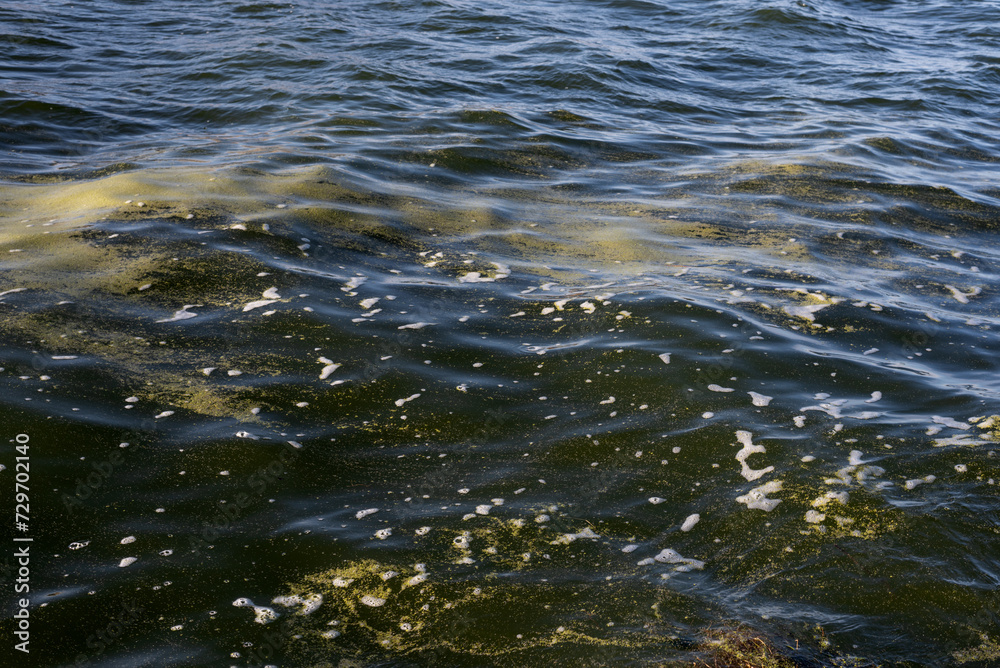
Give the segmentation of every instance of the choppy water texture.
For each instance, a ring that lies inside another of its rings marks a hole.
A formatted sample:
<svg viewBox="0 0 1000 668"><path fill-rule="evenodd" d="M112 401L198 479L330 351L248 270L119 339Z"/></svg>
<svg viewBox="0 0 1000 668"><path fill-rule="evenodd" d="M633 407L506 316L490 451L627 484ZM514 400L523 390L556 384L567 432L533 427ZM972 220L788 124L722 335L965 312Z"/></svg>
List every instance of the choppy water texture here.
<svg viewBox="0 0 1000 668"><path fill-rule="evenodd" d="M688 666L743 658L757 666L1000 666L1000 573L998 293L1000 10L997 2L462 2L9 2L0 7L0 401L4 502L13 516L16 433L31 437L31 655L13 652L15 558L3 548L4 654L22 666Z"/></svg>

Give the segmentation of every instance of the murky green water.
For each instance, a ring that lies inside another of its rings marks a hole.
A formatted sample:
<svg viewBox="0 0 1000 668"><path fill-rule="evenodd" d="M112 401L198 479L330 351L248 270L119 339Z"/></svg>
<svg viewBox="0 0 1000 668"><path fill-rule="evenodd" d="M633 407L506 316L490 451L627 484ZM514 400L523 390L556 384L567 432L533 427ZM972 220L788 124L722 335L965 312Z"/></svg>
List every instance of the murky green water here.
<svg viewBox="0 0 1000 668"><path fill-rule="evenodd" d="M1000 666L998 251L995 3L660 3L624 2L258 4L102 2L0 8L6 54L0 70L0 417L4 513L2 656L8 666L965 666Z"/></svg>

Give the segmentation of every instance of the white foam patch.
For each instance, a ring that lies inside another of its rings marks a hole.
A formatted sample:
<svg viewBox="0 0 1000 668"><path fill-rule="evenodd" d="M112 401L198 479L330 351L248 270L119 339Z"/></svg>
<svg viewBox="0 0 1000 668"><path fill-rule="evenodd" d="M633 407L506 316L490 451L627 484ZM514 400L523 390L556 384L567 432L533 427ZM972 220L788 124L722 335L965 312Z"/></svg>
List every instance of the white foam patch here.
<svg viewBox="0 0 1000 668"><path fill-rule="evenodd" d="M932 419L933 422L950 428L962 430L970 430L971 425L959 422L950 417L937 416L933 416Z"/></svg>
<svg viewBox="0 0 1000 668"><path fill-rule="evenodd" d="M671 548L666 548L654 557L654 561L667 564L678 564L674 571L683 572L695 569L700 570L704 568L705 562L699 560L686 558Z"/></svg>
<svg viewBox="0 0 1000 668"><path fill-rule="evenodd" d="M405 587L418 585L426 581L429 577L429 575L425 573L420 573L412 577L408 580L404 586Z"/></svg>
<svg viewBox="0 0 1000 668"><path fill-rule="evenodd" d="M334 363L326 357L320 357L318 360L319 363L323 363L325 365L321 371L319 377L320 380L325 380L335 371L343 365L339 363Z"/></svg>
<svg viewBox="0 0 1000 668"><path fill-rule="evenodd" d="M367 606L374 607L380 607L386 603L386 599L378 597L371 595L365 595L360 598L360 602Z"/></svg>
<svg viewBox="0 0 1000 668"><path fill-rule="evenodd" d="M812 305L796 306L785 306L784 311L790 316L804 319L810 322L814 322L815 320L814 314L831 304L810 304Z"/></svg>
<svg viewBox="0 0 1000 668"><path fill-rule="evenodd" d="M344 578L339 576L334 578L331 582L332 586L340 588L346 588L350 586L350 584L354 582L354 578Z"/></svg>
<svg viewBox="0 0 1000 668"><path fill-rule="evenodd" d="M381 298L373 297L375 298L371 298L365 299L360 302L360 306L365 310L371 309Z"/></svg>
<svg viewBox="0 0 1000 668"><path fill-rule="evenodd" d="M774 466L769 466L763 469L753 469L748 465L746 461L749 456L756 453L766 453L765 447L760 445L756 445L752 443L752 433L745 430L740 430L736 432L736 438L744 446L736 455L736 459L741 465L741 474L747 481L753 481L774 470Z"/></svg>
<svg viewBox="0 0 1000 668"><path fill-rule="evenodd" d="M190 308L201 307L199 303L194 305L184 305L183 308L175 312L172 317L158 320L155 322L160 323L164 323L184 320L196 317L198 314L189 311Z"/></svg>
<svg viewBox="0 0 1000 668"><path fill-rule="evenodd" d="M294 607L298 606L301 608L296 614L304 616L311 614L317 610L323 604L323 598L321 594L315 593L302 596L298 595L280 596L273 599L271 603L288 607Z"/></svg>
<svg viewBox="0 0 1000 668"><path fill-rule="evenodd" d="M662 498L653 496L648 499L649 503L656 505L663 503L666 500Z"/></svg>
<svg viewBox="0 0 1000 668"><path fill-rule="evenodd" d="M248 312L261 307L269 305L279 300L266 300L258 300L251 302L244 306L243 312Z"/></svg>
<svg viewBox="0 0 1000 668"><path fill-rule="evenodd" d="M418 330L436 323L421 322L417 322L400 326L396 329L400 330L411 329Z"/></svg>
<svg viewBox="0 0 1000 668"><path fill-rule="evenodd" d="M359 520L364 518L375 513L379 512L380 508L371 508L358 511L355 516Z"/></svg>
<svg viewBox="0 0 1000 668"><path fill-rule="evenodd" d="M665 364L670 364L671 358L671 353L663 353L658 356L664 363Z"/></svg>
<svg viewBox="0 0 1000 668"><path fill-rule="evenodd" d="M734 388L729 388L723 387L717 384L711 384L707 386L709 390L714 392L727 393L735 391Z"/></svg>
<svg viewBox="0 0 1000 668"><path fill-rule="evenodd" d="M261 624L267 624L277 619L278 615L273 609L262 606L254 606L255 622Z"/></svg>
<svg viewBox="0 0 1000 668"><path fill-rule="evenodd" d="M551 544L555 545L560 544L569 544L581 538L598 539L601 537L588 527L587 527L577 533L565 533L555 540L551 541Z"/></svg>
<svg viewBox="0 0 1000 668"><path fill-rule="evenodd" d="M774 509L782 500L768 498L767 495L779 492L782 488L782 481L770 481L766 484L751 490L745 495L737 497L736 501L740 503L746 504L749 509L759 509L768 512Z"/></svg>
<svg viewBox="0 0 1000 668"><path fill-rule="evenodd" d="M808 510L806 513L804 518L806 522L811 523L815 523L817 524L825 520L826 516L824 513L817 512L816 510Z"/></svg>
<svg viewBox="0 0 1000 668"><path fill-rule="evenodd" d="M936 480L936 476L932 475L924 476L926 477L907 480L904 485L905 489L911 490L922 484L927 484L932 483Z"/></svg>
<svg viewBox="0 0 1000 668"><path fill-rule="evenodd" d="M871 393L871 398L865 401L865 403L873 403L877 402L881 400L883 396L880 391L876 391Z"/></svg>
<svg viewBox="0 0 1000 668"><path fill-rule="evenodd" d="M394 402L397 407L402 407L406 403L420 397L421 395L420 393L416 393L406 398L398 399Z"/></svg>
<svg viewBox="0 0 1000 668"><path fill-rule="evenodd" d="M681 527L681 531L686 532L690 531L697 525L700 520L700 515L696 513L691 515L686 518Z"/></svg>
<svg viewBox="0 0 1000 668"><path fill-rule="evenodd" d="M341 290L347 292L352 290L358 287L366 281L368 277L354 277L349 280Z"/></svg>
<svg viewBox="0 0 1000 668"><path fill-rule="evenodd" d="M130 566L138 560L136 557L126 557L121 560L119 564L119 568L124 568Z"/></svg>
<svg viewBox="0 0 1000 668"><path fill-rule="evenodd" d="M270 287L263 294L264 299L251 302L244 306L243 312L248 312L255 309L272 304L281 299L280 295L277 292L275 287Z"/></svg>
<svg viewBox="0 0 1000 668"><path fill-rule="evenodd" d="M762 394L755 392L751 391L747 393L751 396L753 405L762 407L764 406L768 406L771 401L773 397Z"/></svg>
<svg viewBox="0 0 1000 668"><path fill-rule="evenodd" d="M964 304L969 303L969 297L978 296L981 292L981 288L977 286L972 288L969 292L964 292L950 285L943 286L950 291L953 298L957 301Z"/></svg>
<svg viewBox="0 0 1000 668"><path fill-rule="evenodd" d="M800 408L800 412L817 411L826 413L834 418L843 418L842 407L847 401L845 398L831 402L821 403L818 405L804 407Z"/></svg>
<svg viewBox="0 0 1000 668"><path fill-rule="evenodd" d="M967 435L960 435L948 438L935 439L932 447L943 447L955 445L964 446L975 446L980 444L971 437Z"/></svg>
<svg viewBox="0 0 1000 668"><path fill-rule="evenodd" d="M835 501L843 505L847 505L849 498L849 493L844 491L838 492L828 491L823 495L813 500L811 504L813 508L822 508Z"/></svg>
<svg viewBox="0 0 1000 668"><path fill-rule="evenodd" d="M882 467L867 464L862 460L863 452L856 450L852 450L849 455L849 466L839 469L836 473L837 478L828 478L823 481L827 484L843 484L849 486L856 482L863 484L886 473Z"/></svg>

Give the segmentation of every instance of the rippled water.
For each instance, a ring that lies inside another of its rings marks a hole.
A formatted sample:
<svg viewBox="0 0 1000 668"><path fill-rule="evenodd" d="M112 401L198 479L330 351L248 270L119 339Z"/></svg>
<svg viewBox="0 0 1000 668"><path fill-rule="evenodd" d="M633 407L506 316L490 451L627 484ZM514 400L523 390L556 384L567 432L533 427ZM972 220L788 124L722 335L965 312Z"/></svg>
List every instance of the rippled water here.
<svg viewBox="0 0 1000 668"><path fill-rule="evenodd" d="M1000 666L998 290L1000 2L810 2L158 2L94 1L0 6L0 419L5 426L3 503L15 514L16 456L30 455L30 528L3 533L30 537L30 655L16 651L17 543L5 537L3 653L22 666L689 666L745 659L752 666Z"/></svg>

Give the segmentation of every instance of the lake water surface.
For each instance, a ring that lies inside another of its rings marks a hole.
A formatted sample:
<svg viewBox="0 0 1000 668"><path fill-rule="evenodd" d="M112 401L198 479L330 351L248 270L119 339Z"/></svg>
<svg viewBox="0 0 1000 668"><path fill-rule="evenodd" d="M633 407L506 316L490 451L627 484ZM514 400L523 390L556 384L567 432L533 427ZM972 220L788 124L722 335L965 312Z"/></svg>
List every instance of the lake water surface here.
<svg viewBox="0 0 1000 668"><path fill-rule="evenodd" d="M1 565L4 666L691 666L750 655L757 666L1000 666L1000 119L1000 3L917 0L701 1L586 0L289 2L95 0L91 2L5 3L0 9L0 456L5 519ZM30 543L30 655L16 650L18 550ZM30 458L30 523L14 524L18 456Z"/></svg>

